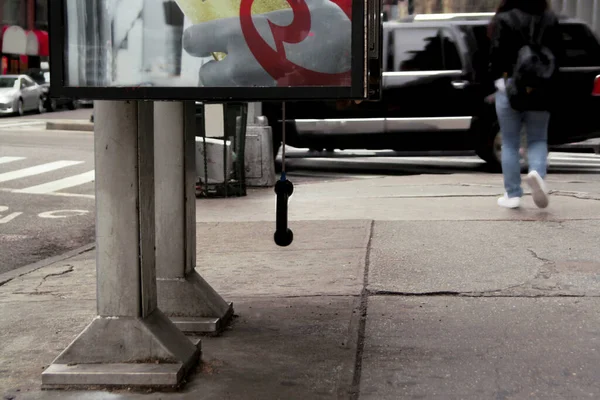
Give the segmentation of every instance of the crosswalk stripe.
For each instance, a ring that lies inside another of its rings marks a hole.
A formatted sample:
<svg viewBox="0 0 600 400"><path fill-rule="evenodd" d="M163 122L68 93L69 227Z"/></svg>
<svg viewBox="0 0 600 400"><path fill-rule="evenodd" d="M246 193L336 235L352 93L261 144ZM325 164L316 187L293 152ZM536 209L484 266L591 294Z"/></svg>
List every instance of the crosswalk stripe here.
<svg viewBox="0 0 600 400"><path fill-rule="evenodd" d="M25 157L0 157L0 164L4 164L25 159Z"/></svg>
<svg viewBox="0 0 600 400"><path fill-rule="evenodd" d="M15 192L19 193L40 194L45 194L50 193L77 186L90 182L94 181L95 177L95 171L93 170L85 173L46 183L15 191Z"/></svg>
<svg viewBox="0 0 600 400"><path fill-rule="evenodd" d="M52 171L71 166L83 163L83 161L68 161L62 160L58 161L49 163L10 172L0 174L0 183L36 175Z"/></svg>

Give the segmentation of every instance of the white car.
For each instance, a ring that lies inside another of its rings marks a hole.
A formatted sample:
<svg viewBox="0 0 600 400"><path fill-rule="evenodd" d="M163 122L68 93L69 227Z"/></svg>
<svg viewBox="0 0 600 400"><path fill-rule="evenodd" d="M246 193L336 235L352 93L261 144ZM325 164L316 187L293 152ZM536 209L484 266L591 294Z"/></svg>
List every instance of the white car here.
<svg viewBox="0 0 600 400"><path fill-rule="evenodd" d="M44 112L44 95L42 87L26 75L0 75L0 115L5 114L15 114L22 115L28 111L35 111L39 113Z"/></svg>

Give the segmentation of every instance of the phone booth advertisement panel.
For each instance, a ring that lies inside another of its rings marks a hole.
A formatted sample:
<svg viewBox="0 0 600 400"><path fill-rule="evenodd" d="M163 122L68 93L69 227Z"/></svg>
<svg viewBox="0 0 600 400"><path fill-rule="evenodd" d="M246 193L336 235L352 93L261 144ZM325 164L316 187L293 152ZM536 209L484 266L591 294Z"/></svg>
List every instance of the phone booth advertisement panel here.
<svg viewBox="0 0 600 400"><path fill-rule="evenodd" d="M54 0L50 9L52 96L102 100L95 103L94 134L96 205L96 281L97 316L42 373L42 389L138 388L178 389L197 368L202 353L200 343L183 334L220 331L234 315L232 304L224 300L196 271L196 135L195 101L244 104L249 101L282 100L282 173L275 187L276 199L275 244L283 247L291 245L294 236L288 224L288 201L295 188L285 174L285 101L317 99L378 100L381 77L381 0ZM203 154L206 160L209 146L222 149L223 175L214 178L225 183L244 182L244 173L231 173L234 157L244 160L241 129L246 126L246 113L228 110L226 120L239 122L225 127L225 137L204 138ZM202 189L210 190L208 171ZM243 194L237 185L224 187Z"/></svg>
<svg viewBox="0 0 600 400"><path fill-rule="evenodd" d="M330 99L366 99L371 97L369 89L381 74L368 60L378 55L381 0L153 0L139 1L97 0L61 0L51 10L51 47L52 57L53 95L67 96L103 100L137 99L156 100L211 100L218 101Z"/></svg>

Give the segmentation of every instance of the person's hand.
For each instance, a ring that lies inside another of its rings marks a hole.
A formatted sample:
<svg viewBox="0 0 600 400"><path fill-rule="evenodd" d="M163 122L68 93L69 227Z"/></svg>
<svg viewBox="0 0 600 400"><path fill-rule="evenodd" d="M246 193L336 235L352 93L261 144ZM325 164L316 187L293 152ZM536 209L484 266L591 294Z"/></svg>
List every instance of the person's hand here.
<svg viewBox="0 0 600 400"><path fill-rule="evenodd" d="M485 103L489 104L493 104L495 103L495 99L496 93L492 93L484 98Z"/></svg>
<svg viewBox="0 0 600 400"><path fill-rule="evenodd" d="M282 10L260 15L249 15L248 11L254 0L242 0L240 17L215 20L191 26L185 32L183 38L183 46L186 52L195 57L207 57L216 52L228 53L222 61L211 61L202 66L199 73L201 86L225 87L235 86L289 86L324 85L331 86L350 85L351 53L351 22L346 15L339 7L328 0L300 0L290 9Z"/></svg>

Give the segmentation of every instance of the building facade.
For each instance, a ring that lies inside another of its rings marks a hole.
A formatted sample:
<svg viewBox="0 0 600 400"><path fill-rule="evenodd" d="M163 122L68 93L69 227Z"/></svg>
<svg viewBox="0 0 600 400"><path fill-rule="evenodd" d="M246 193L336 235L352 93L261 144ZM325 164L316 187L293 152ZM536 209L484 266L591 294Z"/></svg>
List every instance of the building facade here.
<svg viewBox="0 0 600 400"><path fill-rule="evenodd" d="M40 68L44 62L48 62L49 53L48 30L48 0L0 0L0 58L0 74L11 74L22 73L31 68Z"/></svg>

